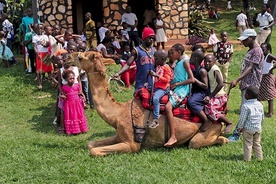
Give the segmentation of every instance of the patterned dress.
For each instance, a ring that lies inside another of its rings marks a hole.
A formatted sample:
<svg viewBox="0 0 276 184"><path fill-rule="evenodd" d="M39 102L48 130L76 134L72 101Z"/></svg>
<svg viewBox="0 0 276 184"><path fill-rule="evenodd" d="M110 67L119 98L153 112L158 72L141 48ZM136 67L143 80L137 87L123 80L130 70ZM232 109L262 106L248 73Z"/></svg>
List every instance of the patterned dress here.
<svg viewBox="0 0 276 184"><path fill-rule="evenodd" d="M276 96L276 93L275 78L274 74L270 73L269 71L273 66L273 62L270 62L270 63L266 61L269 54L265 56L264 63L263 74L261 84L259 90L258 100L261 101L273 100Z"/></svg>

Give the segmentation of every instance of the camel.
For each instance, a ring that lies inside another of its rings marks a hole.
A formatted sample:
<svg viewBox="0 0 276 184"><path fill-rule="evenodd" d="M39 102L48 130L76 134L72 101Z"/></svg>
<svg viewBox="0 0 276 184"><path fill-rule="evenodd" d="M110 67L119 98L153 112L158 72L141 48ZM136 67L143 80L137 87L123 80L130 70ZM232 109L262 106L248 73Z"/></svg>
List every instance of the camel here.
<svg viewBox="0 0 276 184"><path fill-rule="evenodd" d="M139 127L144 127L148 119L152 120L152 115L149 116L150 111L143 107L140 100L132 99L124 103L120 103L115 100L109 89L106 74L106 69L104 65L104 59L100 53L92 51L84 53L74 53L71 58L78 63L82 69L87 72L90 88L93 98L94 107L101 118L116 130L116 135L105 139L91 141L88 143L88 147L92 156L101 156L120 153L130 153L137 152L142 148L153 148L162 147L166 141L165 131L166 127L166 115L161 115L159 121L160 125L154 129L147 129L147 132L145 136L145 140L141 143L134 141L134 131L132 123ZM198 132L198 131L202 123L194 123L175 117L174 119L175 123L176 135L178 141L173 146L179 146L189 142L189 148L197 149L205 146L209 146L217 144L224 144L228 142L227 138L221 136L222 128L222 124L212 124L210 128L205 132Z"/></svg>

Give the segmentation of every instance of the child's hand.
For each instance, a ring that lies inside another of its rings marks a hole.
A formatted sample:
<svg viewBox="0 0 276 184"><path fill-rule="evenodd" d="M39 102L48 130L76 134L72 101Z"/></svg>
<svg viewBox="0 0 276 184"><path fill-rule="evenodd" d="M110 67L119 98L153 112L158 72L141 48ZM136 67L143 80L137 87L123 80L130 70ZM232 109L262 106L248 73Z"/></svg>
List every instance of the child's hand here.
<svg viewBox="0 0 276 184"><path fill-rule="evenodd" d="M66 99L68 97L64 94L60 94L60 96L62 99Z"/></svg>
<svg viewBox="0 0 276 184"><path fill-rule="evenodd" d="M156 73L154 71L150 70L149 72L148 70L148 74L152 76L156 76Z"/></svg>
<svg viewBox="0 0 276 184"><path fill-rule="evenodd" d="M178 86L177 83L173 83L175 84L172 84L170 88L173 90Z"/></svg>
<svg viewBox="0 0 276 184"><path fill-rule="evenodd" d="M203 100L205 104L208 104L210 100L210 97L208 96L206 96Z"/></svg>
<svg viewBox="0 0 276 184"><path fill-rule="evenodd" d="M239 134L242 134L243 133L243 129L241 128L238 129Z"/></svg>

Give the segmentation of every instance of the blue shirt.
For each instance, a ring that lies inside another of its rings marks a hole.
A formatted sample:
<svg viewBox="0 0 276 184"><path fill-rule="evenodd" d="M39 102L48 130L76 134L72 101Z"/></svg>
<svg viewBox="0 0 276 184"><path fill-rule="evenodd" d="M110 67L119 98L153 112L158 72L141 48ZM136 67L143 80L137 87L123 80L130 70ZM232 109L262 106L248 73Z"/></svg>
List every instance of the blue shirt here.
<svg viewBox="0 0 276 184"><path fill-rule="evenodd" d="M136 76L135 91L145 86L143 85L146 83L148 83L148 88L151 88L153 84L151 76L148 76L148 71L153 70L154 72L155 66L155 61L153 55L156 50L153 46L149 51L146 51L142 46L138 46L134 48L136 50L137 54L136 64L137 70Z"/></svg>
<svg viewBox="0 0 276 184"><path fill-rule="evenodd" d="M261 126L264 118L264 114L263 105L261 104L262 103L256 100L258 99L248 99L241 107L241 111L238 125L237 126L238 129L241 129L240 128L255 132L260 132L261 130Z"/></svg>

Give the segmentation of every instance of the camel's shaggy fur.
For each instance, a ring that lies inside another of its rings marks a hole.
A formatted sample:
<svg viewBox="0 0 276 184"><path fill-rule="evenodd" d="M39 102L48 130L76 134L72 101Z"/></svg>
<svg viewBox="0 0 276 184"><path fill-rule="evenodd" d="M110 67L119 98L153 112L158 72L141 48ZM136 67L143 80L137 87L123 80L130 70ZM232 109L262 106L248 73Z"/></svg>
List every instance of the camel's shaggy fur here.
<svg viewBox="0 0 276 184"><path fill-rule="evenodd" d="M124 103L116 102L112 94L110 93L106 77L106 69L103 63L104 59L100 53L91 51L86 53L76 53L71 56L76 61L78 61L82 69L86 70L89 80L90 88L93 98L94 107L103 120L116 129L116 135L102 140L97 140L89 142L88 145L91 155L96 156L100 156L117 153L130 153L139 151L141 147L146 148L162 147L166 141L165 136L165 125L167 120L165 115L161 115L159 122L161 124L155 129L148 129L145 140L142 144L135 142L133 133L132 120L135 125L144 126L148 118L149 110L144 109L141 104L140 100L133 99L133 106L131 109L131 104L132 100ZM200 148L200 147L227 143L227 139L221 135L222 124L214 124L205 132L197 132L201 125L200 123L193 123L179 118L175 118L175 123L176 135L178 142L173 146L178 146L188 142L190 148ZM149 119L153 119L151 115Z"/></svg>

